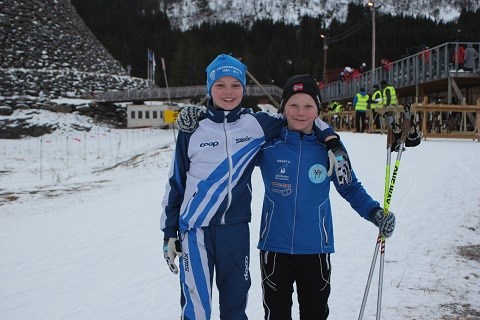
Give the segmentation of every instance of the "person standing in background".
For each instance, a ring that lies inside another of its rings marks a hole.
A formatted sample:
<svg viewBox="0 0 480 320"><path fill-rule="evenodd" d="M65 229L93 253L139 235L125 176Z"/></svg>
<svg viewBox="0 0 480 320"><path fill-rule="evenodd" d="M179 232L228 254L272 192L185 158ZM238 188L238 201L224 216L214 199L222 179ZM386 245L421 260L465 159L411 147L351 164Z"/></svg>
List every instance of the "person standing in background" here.
<svg viewBox="0 0 480 320"><path fill-rule="evenodd" d="M398 100L395 88L391 85L390 86L386 80L382 80L380 83L382 91L382 99L383 107L396 106L398 105Z"/></svg>
<svg viewBox="0 0 480 320"><path fill-rule="evenodd" d="M476 69L475 59L479 56L478 52L473 47L471 43L467 43L467 48L465 51L464 70L467 71L472 72L470 71L475 71Z"/></svg>
<svg viewBox="0 0 480 320"><path fill-rule="evenodd" d="M355 116L356 132L358 132L363 133L365 129L365 125L366 115L368 104L369 96L366 92L365 88L360 88L360 92L356 94L353 100L353 105L355 109Z"/></svg>
<svg viewBox="0 0 480 320"><path fill-rule="evenodd" d="M450 56L450 60L452 64L453 69L457 71L463 70L464 66L465 54L465 50L462 45L458 44L456 44L452 47Z"/></svg>
<svg viewBox="0 0 480 320"><path fill-rule="evenodd" d="M375 127L375 129L380 129L380 118L378 112L377 114L377 109L382 107L382 93L378 84L374 84L373 87L374 91L369 102L371 111L372 111L373 124Z"/></svg>

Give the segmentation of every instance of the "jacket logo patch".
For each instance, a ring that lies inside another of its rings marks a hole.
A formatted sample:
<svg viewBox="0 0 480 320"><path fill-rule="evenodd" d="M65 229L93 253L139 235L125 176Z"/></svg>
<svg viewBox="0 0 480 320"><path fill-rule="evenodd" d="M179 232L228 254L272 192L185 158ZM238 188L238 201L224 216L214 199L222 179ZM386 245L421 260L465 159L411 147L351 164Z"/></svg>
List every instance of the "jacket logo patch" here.
<svg viewBox="0 0 480 320"><path fill-rule="evenodd" d="M326 178L327 174L327 170L326 169L323 165L319 164L315 164L309 169L308 174L310 181L311 181L316 184L322 183Z"/></svg>
<svg viewBox="0 0 480 320"><path fill-rule="evenodd" d="M284 180L289 180L289 176L287 173L287 166L289 165L290 161L286 160L277 160L277 164L278 163L282 165L277 169L275 176L276 181L277 180L281 180L286 181Z"/></svg>
<svg viewBox="0 0 480 320"><path fill-rule="evenodd" d="M184 267L185 272L189 272L189 254L185 253L183 257Z"/></svg>
<svg viewBox="0 0 480 320"><path fill-rule="evenodd" d="M248 137L241 138L237 138L236 141L237 145L239 143L246 142L252 139L252 137L246 136Z"/></svg>
<svg viewBox="0 0 480 320"><path fill-rule="evenodd" d="M219 142L215 141L213 142L205 142L200 144L200 147L206 147L208 146L215 147L219 145Z"/></svg>
<svg viewBox="0 0 480 320"><path fill-rule="evenodd" d="M272 192L276 193L280 193L283 196L287 196L291 194L292 190L291 184L286 183L282 183L274 181L271 182L272 186Z"/></svg>
<svg viewBox="0 0 480 320"><path fill-rule="evenodd" d="M245 266L244 277L247 282L249 278L249 257L247 256L245 256Z"/></svg>

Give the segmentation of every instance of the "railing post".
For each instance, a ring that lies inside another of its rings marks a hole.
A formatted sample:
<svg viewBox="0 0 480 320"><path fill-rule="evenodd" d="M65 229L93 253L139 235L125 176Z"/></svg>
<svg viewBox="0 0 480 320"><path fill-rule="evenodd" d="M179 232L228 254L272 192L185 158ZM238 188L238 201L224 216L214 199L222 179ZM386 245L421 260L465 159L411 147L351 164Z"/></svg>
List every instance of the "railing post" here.
<svg viewBox="0 0 480 320"><path fill-rule="evenodd" d="M474 130L476 130L477 143L478 142L480 142L480 97L478 100L477 98L477 103L476 120L476 124Z"/></svg>

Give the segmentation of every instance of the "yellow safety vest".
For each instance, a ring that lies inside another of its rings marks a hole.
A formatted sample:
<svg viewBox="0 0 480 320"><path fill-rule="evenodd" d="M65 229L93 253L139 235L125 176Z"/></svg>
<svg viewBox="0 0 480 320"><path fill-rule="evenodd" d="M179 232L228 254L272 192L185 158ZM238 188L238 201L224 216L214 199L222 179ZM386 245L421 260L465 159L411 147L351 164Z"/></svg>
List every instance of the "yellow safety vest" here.
<svg viewBox="0 0 480 320"><path fill-rule="evenodd" d="M367 102L369 99L369 95L366 95L364 96L359 93L356 94L357 100L355 107L355 110L358 111L366 111L367 109L368 102Z"/></svg>
<svg viewBox="0 0 480 320"><path fill-rule="evenodd" d="M375 109L381 107L382 105L382 92L379 90L378 90L374 92L372 96L371 109ZM378 102L377 100L378 98Z"/></svg>
<svg viewBox="0 0 480 320"><path fill-rule="evenodd" d="M329 107L328 110L329 108L328 114L332 115L334 114L336 110L336 106L337 102L333 102Z"/></svg>
<svg viewBox="0 0 480 320"><path fill-rule="evenodd" d="M390 90L390 97L391 97L390 101L390 105L398 105L398 102L395 88L393 86L389 85L383 90L383 105L386 106L387 100L386 91L387 89Z"/></svg>
<svg viewBox="0 0 480 320"><path fill-rule="evenodd" d="M343 105L339 103L338 103L336 107L335 112L342 112L343 110Z"/></svg>

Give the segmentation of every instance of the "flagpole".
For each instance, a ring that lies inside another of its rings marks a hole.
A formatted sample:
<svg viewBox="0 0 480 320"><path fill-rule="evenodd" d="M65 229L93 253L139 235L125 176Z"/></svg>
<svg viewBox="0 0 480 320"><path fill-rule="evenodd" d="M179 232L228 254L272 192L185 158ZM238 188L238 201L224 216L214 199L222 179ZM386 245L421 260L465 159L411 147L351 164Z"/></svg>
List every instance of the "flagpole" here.
<svg viewBox="0 0 480 320"><path fill-rule="evenodd" d="M166 68L164 58L162 57L161 59L163 72L164 74L165 81L167 93L168 101L169 101L169 105L171 104L170 99L169 89L168 84L166 72Z"/></svg>
<svg viewBox="0 0 480 320"><path fill-rule="evenodd" d="M164 75L166 87L168 100L168 105L171 106L170 96L169 91L168 83L166 74L166 70L165 61L163 57L162 56L161 61L162 67ZM176 124L175 120L172 125L173 131L174 139L176 142L175 126L175 122Z"/></svg>

